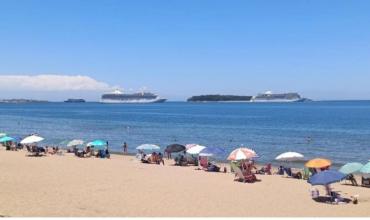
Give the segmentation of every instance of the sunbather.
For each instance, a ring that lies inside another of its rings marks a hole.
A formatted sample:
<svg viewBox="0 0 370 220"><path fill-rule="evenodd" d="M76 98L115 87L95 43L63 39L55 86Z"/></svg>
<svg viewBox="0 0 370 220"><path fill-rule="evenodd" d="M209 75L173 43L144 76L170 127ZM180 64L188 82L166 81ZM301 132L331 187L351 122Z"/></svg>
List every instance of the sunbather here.
<svg viewBox="0 0 370 220"><path fill-rule="evenodd" d="M273 174L271 172L271 164L267 164L266 167L263 167L255 172L258 174L265 174L269 175Z"/></svg>
<svg viewBox="0 0 370 220"><path fill-rule="evenodd" d="M220 166L219 168L216 164L212 163L209 162L208 164L207 171L212 172L219 172L220 170Z"/></svg>

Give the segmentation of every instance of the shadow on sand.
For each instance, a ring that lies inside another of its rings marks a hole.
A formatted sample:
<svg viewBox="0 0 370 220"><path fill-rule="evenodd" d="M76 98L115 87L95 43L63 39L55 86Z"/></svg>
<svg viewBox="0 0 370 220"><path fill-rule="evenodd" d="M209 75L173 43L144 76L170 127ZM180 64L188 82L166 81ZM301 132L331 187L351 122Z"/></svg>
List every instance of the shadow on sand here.
<svg viewBox="0 0 370 220"><path fill-rule="evenodd" d="M336 204L332 202L330 197L326 196L319 196L318 198L312 199L315 201L321 203L323 203ZM353 202L352 201L352 200L347 198L343 198L342 202L347 203Z"/></svg>

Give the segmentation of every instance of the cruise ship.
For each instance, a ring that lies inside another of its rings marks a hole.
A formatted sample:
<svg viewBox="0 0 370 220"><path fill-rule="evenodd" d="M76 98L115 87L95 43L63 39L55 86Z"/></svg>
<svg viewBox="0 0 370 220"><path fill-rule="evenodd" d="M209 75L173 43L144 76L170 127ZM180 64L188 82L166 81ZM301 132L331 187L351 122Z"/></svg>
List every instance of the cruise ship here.
<svg viewBox="0 0 370 220"><path fill-rule="evenodd" d="M254 102L299 102L304 101L309 99L302 98L298 93L288 93L274 94L270 91L268 91L266 92L253 97L251 101Z"/></svg>
<svg viewBox="0 0 370 220"><path fill-rule="evenodd" d="M164 102L167 100L162 98L161 99L158 95L148 92L144 92L129 94L124 94L122 91L118 90L113 91L113 92L105 94L102 95L101 100L102 103L137 103L159 103Z"/></svg>

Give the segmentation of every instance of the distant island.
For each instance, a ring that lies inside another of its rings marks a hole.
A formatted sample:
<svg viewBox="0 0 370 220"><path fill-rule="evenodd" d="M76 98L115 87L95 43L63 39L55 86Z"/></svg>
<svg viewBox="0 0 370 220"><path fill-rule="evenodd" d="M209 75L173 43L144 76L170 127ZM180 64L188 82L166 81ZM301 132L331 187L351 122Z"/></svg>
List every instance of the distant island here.
<svg viewBox="0 0 370 220"><path fill-rule="evenodd" d="M201 95L199 96L193 96L186 101L191 102L249 102L252 98L252 96L245 96L227 95Z"/></svg>
<svg viewBox="0 0 370 220"><path fill-rule="evenodd" d="M186 101L191 102L283 102L281 103L288 102L309 102L313 101L313 100L306 98L302 98L299 94L294 92L286 93L273 93L270 91L266 91L268 92L258 94L255 96L248 96L226 95L205 95L193 96Z"/></svg>
<svg viewBox="0 0 370 220"><path fill-rule="evenodd" d="M63 102L67 103L83 103L87 102L83 99L69 99Z"/></svg>
<svg viewBox="0 0 370 220"><path fill-rule="evenodd" d="M25 99L2 99L4 100L0 100L0 103L9 103L16 104L31 103L48 103L48 101L39 100Z"/></svg>

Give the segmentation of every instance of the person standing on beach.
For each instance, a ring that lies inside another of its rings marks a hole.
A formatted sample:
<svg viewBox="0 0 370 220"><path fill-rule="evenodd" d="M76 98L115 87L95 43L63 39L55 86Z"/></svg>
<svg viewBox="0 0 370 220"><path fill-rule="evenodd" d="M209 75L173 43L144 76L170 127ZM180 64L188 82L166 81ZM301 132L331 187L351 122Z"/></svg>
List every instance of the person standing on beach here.
<svg viewBox="0 0 370 220"><path fill-rule="evenodd" d="M128 147L126 142L124 142L123 147L123 153L126 154L127 154L127 149Z"/></svg>

